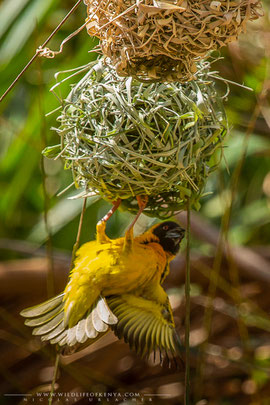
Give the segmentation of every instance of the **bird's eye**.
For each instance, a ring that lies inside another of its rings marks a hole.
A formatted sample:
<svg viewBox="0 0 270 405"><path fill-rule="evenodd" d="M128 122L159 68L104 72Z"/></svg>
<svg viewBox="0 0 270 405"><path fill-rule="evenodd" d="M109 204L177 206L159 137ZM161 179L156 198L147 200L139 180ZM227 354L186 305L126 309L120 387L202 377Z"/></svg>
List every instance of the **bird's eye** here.
<svg viewBox="0 0 270 405"><path fill-rule="evenodd" d="M163 230L167 231L169 228L169 226L168 225L164 225L163 228Z"/></svg>

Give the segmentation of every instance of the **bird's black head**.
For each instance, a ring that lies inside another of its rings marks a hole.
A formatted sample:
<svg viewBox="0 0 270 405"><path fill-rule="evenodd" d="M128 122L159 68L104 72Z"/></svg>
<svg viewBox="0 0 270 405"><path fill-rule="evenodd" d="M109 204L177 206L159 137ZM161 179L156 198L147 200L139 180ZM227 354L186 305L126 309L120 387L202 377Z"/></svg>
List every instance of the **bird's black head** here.
<svg viewBox="0 0 270 405"><path fill-rule="evenodd" d="M176 255L180 247L180 243L183 238L184 238L185 234L185 230L182 228L176 223L172 221L167 221L157 225L153 230L153 234L158 237L160 245L162 246L165 252L168 252L172 254L172 255Z"/></svg>

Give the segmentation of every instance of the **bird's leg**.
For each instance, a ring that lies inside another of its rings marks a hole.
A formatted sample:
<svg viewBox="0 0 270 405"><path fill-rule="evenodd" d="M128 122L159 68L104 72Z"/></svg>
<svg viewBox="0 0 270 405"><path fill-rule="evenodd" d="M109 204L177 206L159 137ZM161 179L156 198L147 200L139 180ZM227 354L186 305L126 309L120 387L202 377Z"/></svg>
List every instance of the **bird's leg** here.
<svg viewBox="0 0 270 405"><path fill-rule="evenodd" d="M144 195L146 196L136 196L136 198L138 202L139 209L134 219L130 225L129 226L125 234L124 249L129 249L131 248L134 236L133 235L133 230L134 226L138 219L141 214L145 208L147 204L148 200L148 196Z"/></svg>
<svg viewBox="0 0 270 405"><path fill-rule="evenodd" d="M121 199L119 199L114 202L113 201L113 206L103 218L97 223L96 228L96 238L97 242L101 243L106 243L110 242L110 240L107 236L105 232L106 228L106 224L109 219L117 209L121 203Z"/></svg>
<svg viewBox="0 0 270 405"><path fill-rule="evenodd" d="M136 196L136 198L138 203L139 209L134 219L127 229L125 237L127 238L130 232L132 235L132 239L133 237L133 230L134 226L138 219L141 214L147 205L148 201L148 196L144 195L146 196Z"/></svg>

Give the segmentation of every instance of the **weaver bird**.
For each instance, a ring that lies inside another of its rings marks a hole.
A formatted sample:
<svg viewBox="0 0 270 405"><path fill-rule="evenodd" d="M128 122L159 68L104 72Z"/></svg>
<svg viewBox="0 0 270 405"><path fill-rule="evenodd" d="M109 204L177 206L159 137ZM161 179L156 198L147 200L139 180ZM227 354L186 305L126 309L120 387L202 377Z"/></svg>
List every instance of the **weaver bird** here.
<svg viewBox="0 0 270 405"><path fill-rule="evenodd" d="M97 224L97 240L86 243L80 247L66 287L63 293L39 305L23 310L20 315L27 318L25 324L34 328L33 335L40 335L42 340L55 344L77 350L95 341L112 329L118 338L124 337L125 341L141 356L149 355L153 350L160 349L161 352L174 353L178 350L179 341L177 336L171 308L167 294L161 286L169 271L169 264L178 252L180 243L184 236L184 231L177 223L169 221L155 225L141 235L133 237L133 227L129 228L124 237L113 239L108 238L105 232L106 222L102 221Z"/></svg>

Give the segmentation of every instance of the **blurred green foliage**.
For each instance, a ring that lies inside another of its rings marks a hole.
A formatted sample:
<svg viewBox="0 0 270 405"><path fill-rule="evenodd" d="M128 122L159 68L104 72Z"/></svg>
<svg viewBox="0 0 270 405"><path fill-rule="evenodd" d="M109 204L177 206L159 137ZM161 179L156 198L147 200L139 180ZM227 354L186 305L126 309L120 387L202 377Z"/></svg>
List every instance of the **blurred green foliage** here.
<svg viewBox="0 0 270 405"><path fill-rule="evenodd" d="M85 29L63 46L63 52L52 59L38 58L0 105L0 238L25 240L40 245L45 245L47 234L44 219L44 209L47 203L50 228L54 248L65 249L70 253L76 238L80 213L83 203L82 199L67 199L78 192L73 188L57 197L72 181L71 172L63 170L62 162L42 158L41 152L45 146L59 143L59 139L52 127L57 127L56 117L58 113L47 114L59 107L59 102L49 89L55 84L54 75L58 72L76 68L97 57L95 53L89 53L98 42L89 37ZM225 103L231 129L224 146L224 158L218 171L210 176L206 189L206 196L201 200L202 206L200 213L206 220L220 227L222 219L232 200L232 211L228 238L233 244L250 245L266 252L270 242L270 77L270 1L264 1L265 17L249 25L247 32L241 39L222 51L221 57L212 67L224 78L250 87L252 91L240 86L230 84L230 92ZM4 92L35 52L76 2L69 0L62 2L55 0L3 0L0 6L0 96ZM94 238L96 222L108 211L109 204L89 198L82 229L81 242ZM61 42L81 25L86 17L86 9L83 2L48 44L51 50L58 50ZM250 377L257 386L263 388L269 380L269 373L264 372L270 363L269 346L255 350L254 362L258 367L252 370ZM121 235L132 216L128 213L117 212L109 221L108 232L111 237ZM196 252L207 255L213 248L194 239L192 246ZM243 320L250 327L258 326L264 329L264 319L247 317ZM3 260L18 257L17 253L1 249L0 254ZM61 84L61 96L65 97L69 92L72 80ZM201 294L201 286L193 284L192 297ZM218 81L217 85L223 95L227 91L225 83ZM232 183L239 168L241 169L234 193ZM142 226L153 219L143 217L140 222ZM184 294L174 288L171 293ZM81 76L74 76L73 83L79 80ZM48 199L44 196L44 182Z"/></svg>
<svg viewBox="0 0 270 405"><path fill-rule="evenodd" d="M223 151L226 158L220 166L220 170L209 179L206 191L211 193L202 199L201 214L214 223L219 225L231 192L231 176L241 158L245 144L245 138L255 109L259 110L248 140L247 153L234 198L231 224L229 237L233 243L264 245L270 241L270 142L269 131L270 119L268 78L270 49L269 40L269 3L265 2L265 18L249 25L248 32L241 40L223 51L223 58L212 67L229 80L251 87L253 91L230 84L230 92L226 104L229 120L232 129ZM49 90L55 82L54 73L74 68L85 64L96 57L96 53L88 53L97 44L96 40L89 37L85 29L64 46L62 53L53 59L38 58L0 105L1 116L0 143L0 216L1 220L0 237L24 239L43 244L46 239L43 216L44 204L44 195L42 183L41 152L46 145L57 144L59 140L55 132L49 129L57 126L56 114L45 115L59 106L59 102ZM4 0L0 6L0 93L2 94L32 56L39 45L44 41L73 5L72 1L61 2L57 0ZM58 198L56 194L67 187L72 181L70 171L64 171L60 161L44 159L46 176L45 180L46 188L49 198L49 215L54 247L70 250L75 240L82 200L68 200L67 197L77 193L72 188ZM86 9L83 3L48 44L49 48L57 51L61 42L81 25L86 17ZM96 201L87 208L81 241L93 239L96 222L108 208L108 204ZM112 236L120 234L130 218L129 214L118 214L110 221L109 232ZM68 94L71 82L66 82L61 85L61 93L63 97ZM221 93L226 91L224 83L218 82ZM74 76L74 83L81 77Z"/></svg>

